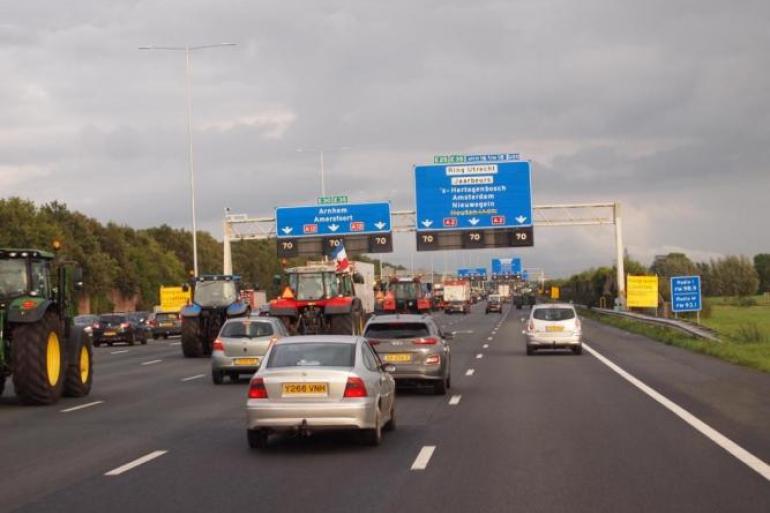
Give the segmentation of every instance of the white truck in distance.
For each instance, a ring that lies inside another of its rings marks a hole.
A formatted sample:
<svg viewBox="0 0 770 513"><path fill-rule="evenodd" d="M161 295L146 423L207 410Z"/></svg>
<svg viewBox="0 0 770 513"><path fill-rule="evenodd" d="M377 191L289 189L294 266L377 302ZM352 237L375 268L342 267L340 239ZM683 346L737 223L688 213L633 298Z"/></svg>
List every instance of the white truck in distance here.
<svg viewBox="0 0 770 513"><path fill-rule="evenodd" d="M470 313L471 308L470 304L471 296L471 284L466 280L449 281L444 283L444 291L445 313L461 313L465 314Z"/></svg>
<svg viewBox="0 0 770 513"><path fill-rule="evenodd" d="M509 303L511 300L511 288L509 284L498 284L498 295L500 295L504 303Z"/></svg>

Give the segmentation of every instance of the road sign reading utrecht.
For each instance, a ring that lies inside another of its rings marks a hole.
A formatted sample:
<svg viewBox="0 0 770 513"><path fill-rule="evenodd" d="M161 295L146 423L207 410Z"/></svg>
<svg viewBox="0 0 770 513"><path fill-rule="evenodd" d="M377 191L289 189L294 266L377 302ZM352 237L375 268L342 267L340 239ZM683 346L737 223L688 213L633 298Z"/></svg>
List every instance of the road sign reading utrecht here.
<svg viewBox="0 0 770 513"><path fill-rule="evenodd" d="M391 232L391 218L390 203L372 203L324 205L289 207L276 207L276 234L278 238L325 237L332 236L376 234L383 234Z"/></svg>
<svg viewBox="0 0 770 513"><path fill-rule="evenodd" d="M417 231L468 230L532 227L532 208L530 163L526 161L503 161L472 164L459 164L416 166L415 171Z"/></svg>
<svg viewBox="0 0 770 513"><path fill-rule="evenodd" d="M458 278L486 278L487 274L487 269L482 267L478 268L458 268L457 273Z"/></svg>
<svg viewBox="0 0 770 513"><path fill-rule="evenodd" d="M671 289L671 307L672 311L677 313L684 312L702 311L701 288L701 283L700 276L680 276L678 277L672 277L670 281Z"/></svg>
<svg viewBox="0 0 770 513"><path fill-rule="evenodd" d="M522 274L522 264L520 258L504 258L500 259L492 259L492 278L503 277L511 277Z"/></svg>

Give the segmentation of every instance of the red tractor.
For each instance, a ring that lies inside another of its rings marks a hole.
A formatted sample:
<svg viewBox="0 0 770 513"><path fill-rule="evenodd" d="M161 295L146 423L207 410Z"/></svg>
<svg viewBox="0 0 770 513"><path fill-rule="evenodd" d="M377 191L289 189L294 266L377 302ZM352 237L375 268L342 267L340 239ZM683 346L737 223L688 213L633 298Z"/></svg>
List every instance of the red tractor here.
<svg viewBox="0 0 770 513"><path fill-rule="evenodd" d="M348 269L338 272L334 262L309 262L306 266L290 268L285 271L287 282L280 297L271 301L269 308L270 315L281 319L292 334L361 334L367 318L373 311L374 300L373 293L374 264L353 261Z"/></svg>
<svg viewBox="0 0 770 513"><path fill-rule="evenodd" d="M420 277L394 277L389 281L380 309L383 314L394 313L413 313L417 314L428 313L432 310L432 299L427 284L422 284Z"/></svg>

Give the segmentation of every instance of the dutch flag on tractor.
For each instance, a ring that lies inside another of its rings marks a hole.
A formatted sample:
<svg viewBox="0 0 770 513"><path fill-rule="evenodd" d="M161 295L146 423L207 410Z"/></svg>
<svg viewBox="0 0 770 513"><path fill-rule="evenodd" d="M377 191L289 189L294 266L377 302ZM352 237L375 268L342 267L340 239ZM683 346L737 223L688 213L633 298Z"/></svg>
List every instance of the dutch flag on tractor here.
<svg viewBox="0 0 770 513"><path fill-rule="evenodd" d="M348 269L350 264L344 247L344 245L341 241L340 244L333 250L332 256L336 262L336 267L337 273Z"/></svg>

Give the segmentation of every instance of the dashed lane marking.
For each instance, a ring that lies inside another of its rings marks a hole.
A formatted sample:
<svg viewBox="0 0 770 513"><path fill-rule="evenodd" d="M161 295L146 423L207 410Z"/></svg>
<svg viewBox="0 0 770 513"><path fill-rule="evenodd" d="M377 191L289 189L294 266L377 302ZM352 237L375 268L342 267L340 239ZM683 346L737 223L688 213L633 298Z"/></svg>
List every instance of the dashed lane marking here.
<svg viewBox="0 0 770 513"><path fill-rule="evenodd" d="M476 353L476 359L480 359L483 358L483 354L482 353L478 353L477 355Z"/></svg>
<svg viewBox="0 0 770 513"><path fill-rule="evenodd" d="M489 344L484 344L483 347L485 349L489 348Z"/></svg>
<svg viewBox="0 0 770 513"><path fill-rule="evenodd" d="M411 467L411 470L422 470L426 469L433 454L437 446L424 446L418 454Z"/></svg>
<svg viewBox="0 0 770 513"><path fill-rule="evenodd" d="M589 346L584 342L583 347L600 361L651 398L673 413L727 452L769 481L770 481L770 465L748 451L686 410L617 365Z"/></svg>
<svg viewBox="0 0 770 513"><path fill-rule="evenodd" d="M187 377L181 379L182 382L185 382L194 380L199 379L205 377L205 374L200 374L196 375Z"/></svg>
<svg viewBox="0 0 770 513"><path fill-rule="evenodd" d="M153 360L142 362L141 365L144 366L156 364L162 362L162 360L158 359L154 360Z"/></svg>
<svg viewBox="0 0 770 513"><path fill-rule="evenodd" d="M127 350L123 350L113 351L109 354L117 355L115 354L121 354L129 352L129 350L125 349Z"/></svg>
<svg viewBox="0 0 770 513"><path fill-rule="evenodd" d="M139 458L105 473L104 476L111 476L111 477L120 475L139 466L155 459L169 452L165 450L158 450L147 454Z"/></svg>
<svg viewBox="0 0 770 513"><path fill-rule="evenodd" d="M448 404L453 406L459 404L460 401L462 396L460 395L453 395L450 399Z"/></svg>
<svg viewBox="0 0 770 513"><path fill-rule="evenodd" d="M465 374L467 376L472 376L475 372L475 370L473 369L468 369Z"/></svg>
<svg viewBox="0 0 770 513"><path fill-rule="evenodd" d="M83 404L69 408L61 410L59 411L62 413L68 413L88 408L101 404L105 402L100 400L101 401L96 401L88 403Z"/></svg>

